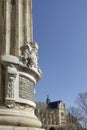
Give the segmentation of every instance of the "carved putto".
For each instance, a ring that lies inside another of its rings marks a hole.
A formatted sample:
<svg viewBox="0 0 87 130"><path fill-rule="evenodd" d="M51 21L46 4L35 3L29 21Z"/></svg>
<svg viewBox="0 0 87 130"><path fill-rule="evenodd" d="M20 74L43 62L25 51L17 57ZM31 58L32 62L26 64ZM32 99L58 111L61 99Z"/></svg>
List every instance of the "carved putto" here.
<svg viewBox="0 0 87 130"><path fill-rule="evenodd" d="M25 45L20 48L21 49L21 53L20 60L23 64L29 68L36 69L38 69L38 47L37 43L29 42L31 43L26 42Z"/></svg>
<svg viewBox="0 0 87 130"><path fill-rule="evenodd" d="M27 66L28 66L28 65L30 61L31 49L32 49L30 45L30 43L29 45L27 41L25 44L25 45L20 48L21 50L21 54L20 59L23 64Z"/></svg>
<svg viewBox="0 0 87 130"><path fill-rule="evenodd" d="M37 68L38 66L38 47L37 43L33 44L32 44L31 57L30 62L30 66L34 68Z"/></svg>

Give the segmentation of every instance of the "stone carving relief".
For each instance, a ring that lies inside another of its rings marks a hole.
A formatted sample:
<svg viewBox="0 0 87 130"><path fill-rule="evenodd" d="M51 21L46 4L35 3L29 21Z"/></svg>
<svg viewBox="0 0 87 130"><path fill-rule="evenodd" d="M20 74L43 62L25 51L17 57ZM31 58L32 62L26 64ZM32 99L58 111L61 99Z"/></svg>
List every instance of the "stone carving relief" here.
<svg viewBox="0 0 87 130"><path fill-rule="evenodd" d="M27 104L20 103L9 100L10 101L6 101L7 105L3 106L3 108L8 108L6 107L13 108L15 110L21 110L34 113L34 110L35 108ZM2 106L1 107L2 109Z"/></svg>
<svg viewBox="0 0 87 130"><path fill-rule="evenodd" d="M38 68L38 47L37 43L33 44L32 45L31 58L30 63L30 67L34 68Z"/></svg>
<svg viewBox="0 0 87 130"><path fill-rule="evenodd" d="M8 98L14 98L14 77L10 77L10 75L8 81L9 79L8 84L8 86L6 96Z"/></svg>
<svg viewBox="0 0 87 130"><path fill-rule="evenodd" d="M20 61L27 67L31 69L33 69L40 72L40 70L38 66L38 47L37 43L31 42L30 43L26 42L25 45L20 48L21 52Z"/></svg>
<svg viewBox="0 0 87 130"><path fill-rule="evenodd" d="M29 105L21 103L15 103L15 109L18 110L22 110L34 112L34 108Z"/></svg>
<svg viewBox="0 0 87 130"><path fill-rule="evenodd" d="M25 43L26 44L19 49L21 49L21 53L20 60L24 65L28 67L28 66L30 62L31 49L32 49L30 45L31 44Z"/></svg>
<svg viewBox="0 0 87 130"><path fill-rule="evenodd" d="M11 66L7 66L6 71L7 69L6 74L6 83L5 87L6 85L5 90L5 105L8 107L14 107L15 101L15 96L14 95L15 91L14 93L15 85L15 80L17 73L16 74L16 69L12 64Z"/></svg>

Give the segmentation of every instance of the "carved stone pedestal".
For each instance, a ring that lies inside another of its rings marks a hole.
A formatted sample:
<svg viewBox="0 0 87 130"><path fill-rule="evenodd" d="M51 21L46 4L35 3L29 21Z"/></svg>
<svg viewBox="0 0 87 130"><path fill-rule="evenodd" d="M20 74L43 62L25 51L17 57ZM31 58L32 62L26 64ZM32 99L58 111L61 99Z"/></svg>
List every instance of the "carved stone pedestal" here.
<svg viewBox="0 0 87 130"><path fill-rule="evenodd" d="M36 46L35 45L35 43L30 44L26 44L20 49L23 49L21 55L20 54L19 58L11 55L2 55L1 60L1 73L2 77L1 84L1 97L0 114L0 125L15 126L32 127L39 128L41 127L41 123L35 115L34 112L36 106L34 102L34 98L35 86L41 77L42 74L38 66L37 65L37 61L35 53L31 58L32 53L34 53L33 50L31 54L29 54L29 48L30 46L32 50L32 45ZM14 129L19 129L17 128L15 127ZM8 129L9 130L10 126ZM30 128L25 128L28 129ZM20 129L21 130L21 127Z"/></svg>

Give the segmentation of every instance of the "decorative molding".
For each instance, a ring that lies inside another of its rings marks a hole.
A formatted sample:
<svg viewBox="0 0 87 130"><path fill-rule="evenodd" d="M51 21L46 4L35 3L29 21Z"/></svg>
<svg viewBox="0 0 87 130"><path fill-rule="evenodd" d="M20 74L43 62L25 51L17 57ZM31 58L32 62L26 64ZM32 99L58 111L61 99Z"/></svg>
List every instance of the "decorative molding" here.
<svg viewBox="0 0 87 130"><path fill-rule="evenodd" d="M15 93L15 90L14 92L15 86L15 80L17 75L17 71L14 65L11 64L10 66L6 66L6 72L5 85L5 105L8 107L14 107L15 99L15 95L14 97Z"/></svg>
<svg viewBox="0 0 87 130"><path fill-rule="evenodd" d="M32 107L29 105L21 103L15 103L15 109L20 110L22 110L34 112L34 107Z"/></svg>

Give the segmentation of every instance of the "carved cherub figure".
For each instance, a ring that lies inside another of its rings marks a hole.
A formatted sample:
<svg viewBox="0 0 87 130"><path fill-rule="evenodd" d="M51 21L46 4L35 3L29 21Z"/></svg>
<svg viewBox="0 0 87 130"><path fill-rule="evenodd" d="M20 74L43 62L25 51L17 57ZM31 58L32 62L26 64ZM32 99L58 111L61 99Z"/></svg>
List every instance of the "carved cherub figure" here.
<svg viewBox="0 0 87 130"><path fill-rule="evenodd" d="M36 42L35 44L33 44L31 53L30 62L30 66L36 68L37 68L38 64L38 46Z"/></svg>
<svg viewBox="0 0 87 130"><path fill-rule="evenodd" d="M21 54L20 58L24 65L28 66L28 65L30 61L30 57L32 48L31 47L29 43L27 41L24 46L21 47L22 56Z"/></svg>
<svg viewBox="0 0 87 130"><path fill-rule="evenodd" d="M39 70L38 65L38 47L37 43L31 42L26 42L24 46L21 47L21 54L20 59L22 63L26 66L31 69L35 69L37 72Z"/></svg>

